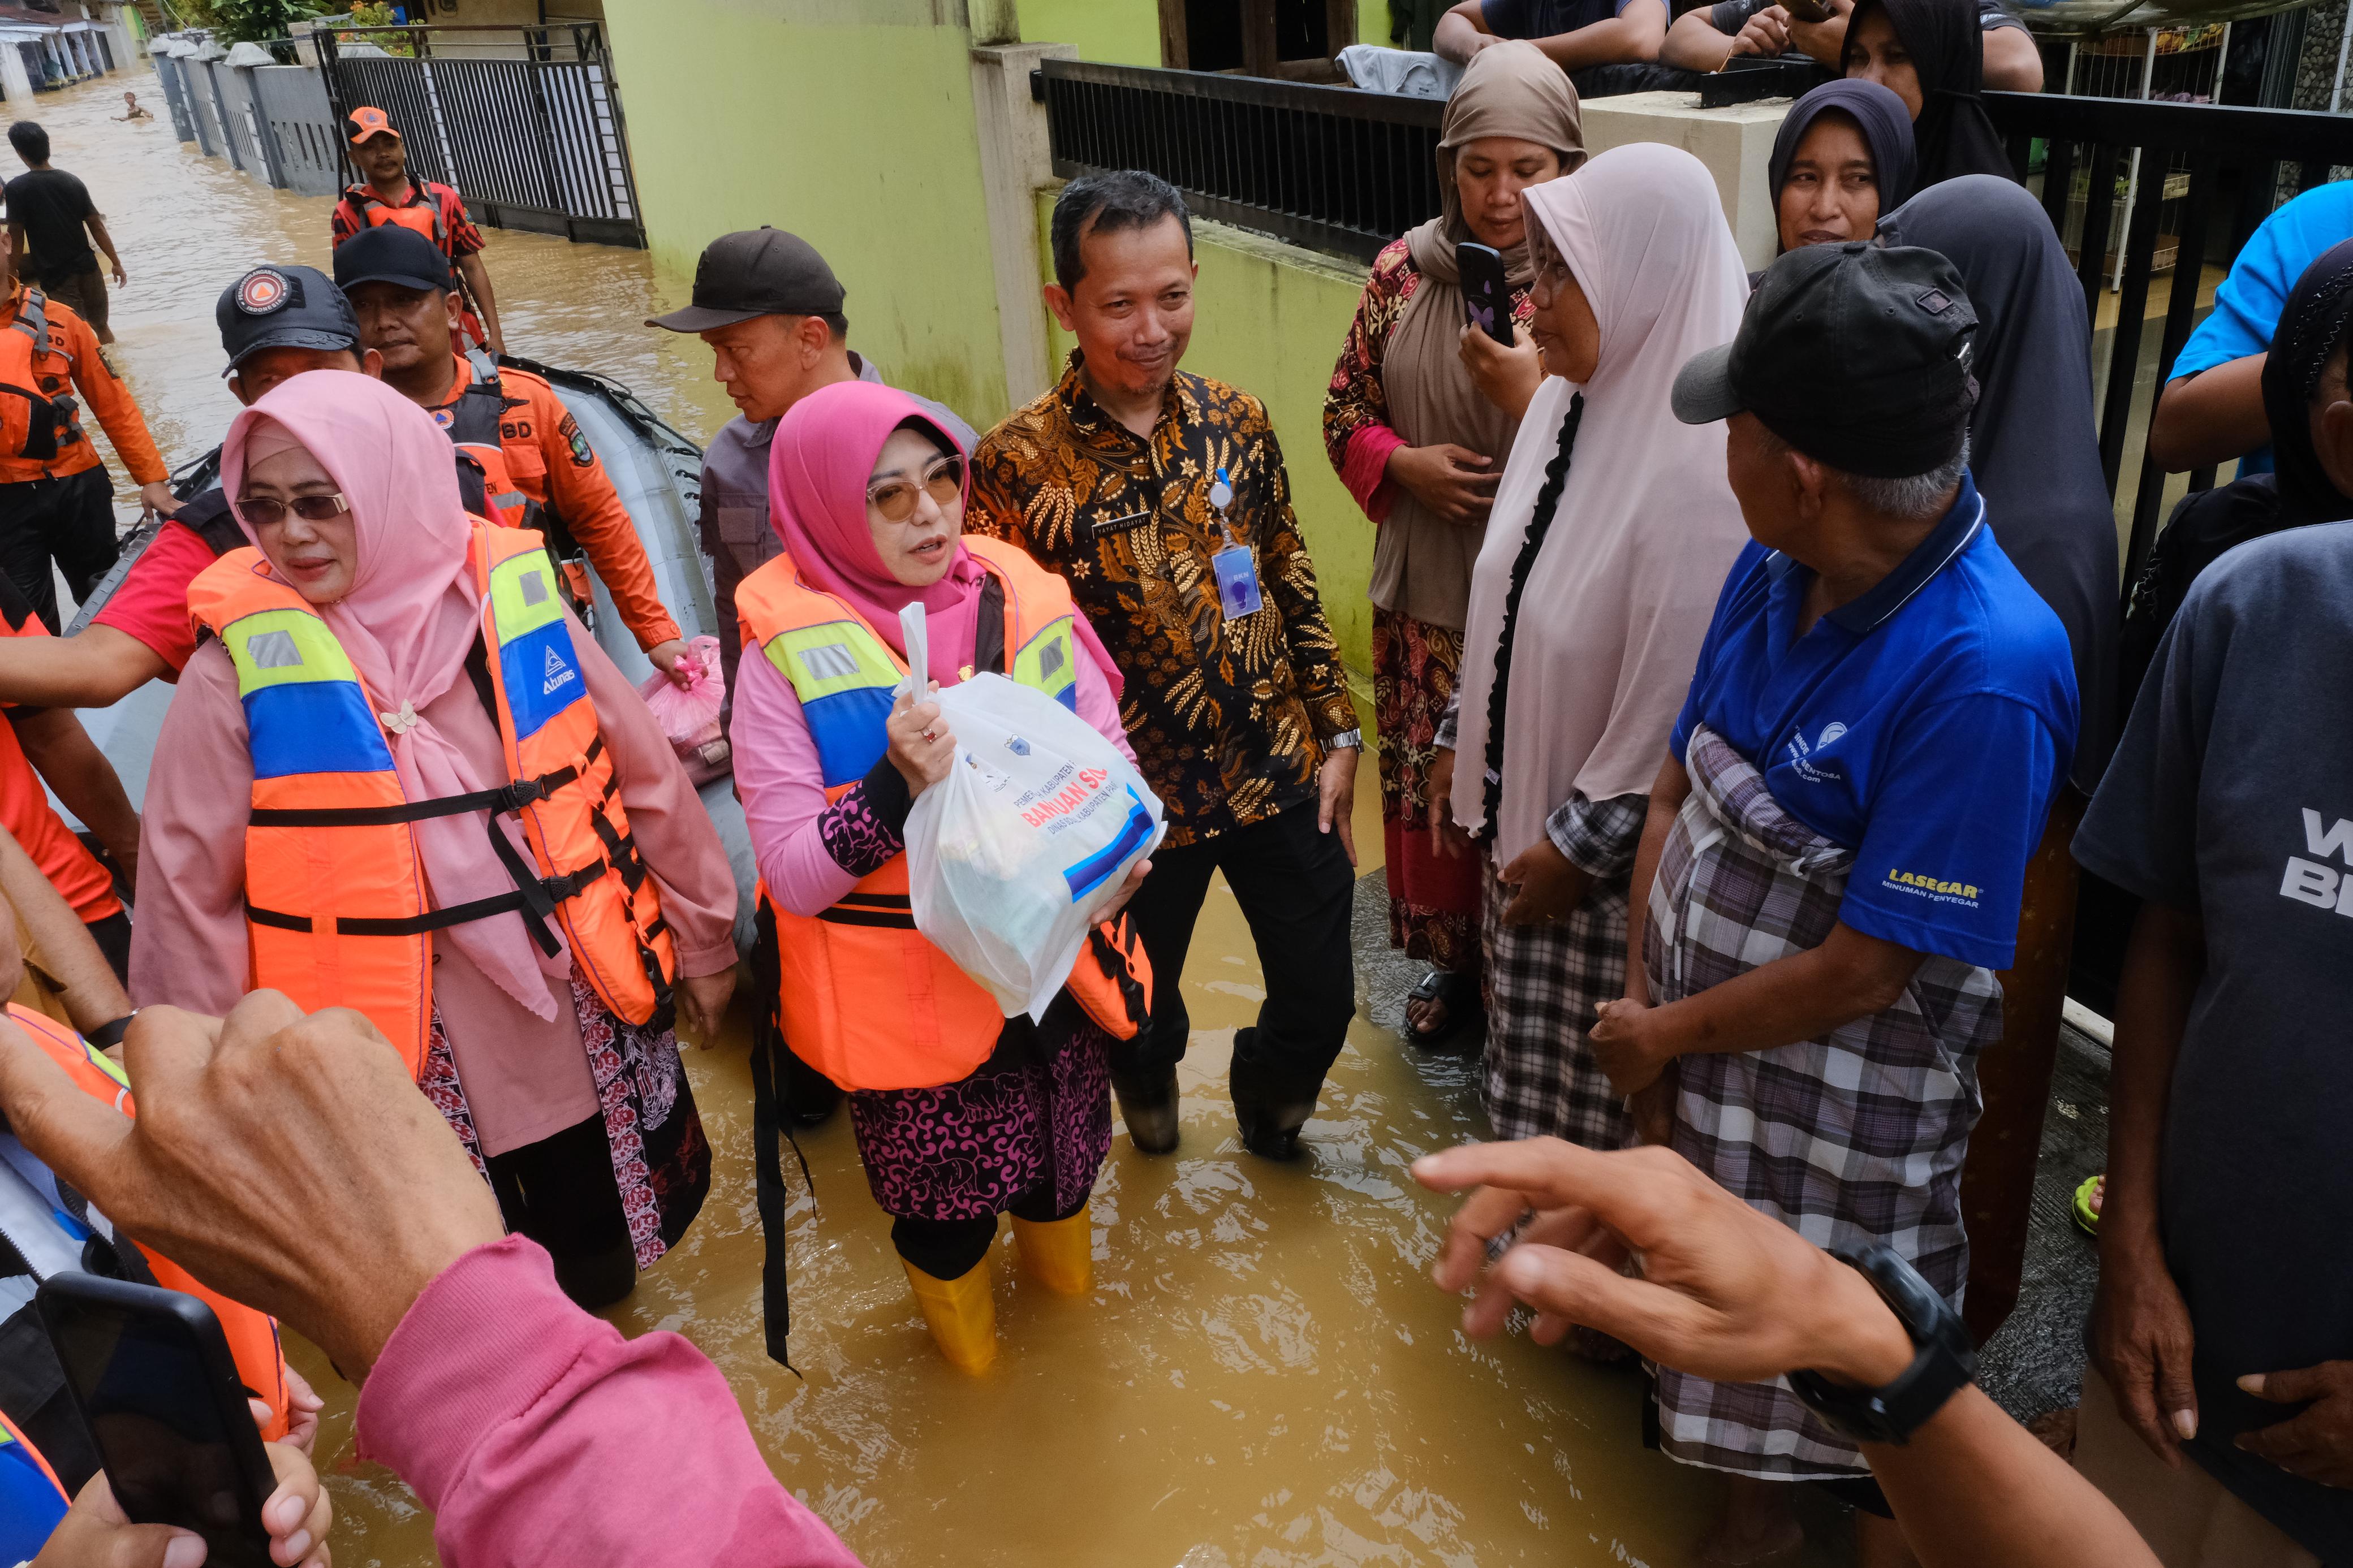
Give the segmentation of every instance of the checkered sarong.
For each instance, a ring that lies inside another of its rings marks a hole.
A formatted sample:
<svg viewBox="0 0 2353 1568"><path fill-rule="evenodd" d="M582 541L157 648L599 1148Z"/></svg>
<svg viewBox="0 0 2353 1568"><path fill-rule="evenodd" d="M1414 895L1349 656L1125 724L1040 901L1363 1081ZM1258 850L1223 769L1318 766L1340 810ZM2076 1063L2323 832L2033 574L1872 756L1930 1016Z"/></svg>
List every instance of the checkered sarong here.
<svg viewBox="0 0 2353 1568"><path fill-rule="evenodd" d="M1504 925L1500 915L1512 895L1496 879L1493 856L1484 865L1482 916L1487 1013L1482 1098L1495 1136L1500 1141L1554 1135L1595 1150L1616 1150L1630 1141L1630 1124L1623 1105L1586 1041L1601 1005L1623 995L1628 931L1628 878L1597 880L1580 906L1566 920L1518 926Z"/></svg>
<svg viewBox="0 0 2353 1568"><path fill-rule="evenodd" d="M2000 990L1992 971L1933 954L1925 959L1898 1005L1811 1040L1759 1052L1682 1057L1672 1146L1736 1194L1821 1246L1887 1243L1958 1308L1968 1261L1957 1192L1968 1135L1980 1110L1975 1060L2001 1033ZM1767 791L1761 775L1719 736L1702 727L1690 739L1686 766L1694 786L1667 843L1651 892L1643 957L1656 1003L1678 1000L1826 941L1836 921L1853 856L1788 815ZM1807 1413L1784 1384L1725 1384L1658 1369L1662 1446L1680 1461L1776 1479L1845 1478L1864 1471L1855 1447Z"/></svg>

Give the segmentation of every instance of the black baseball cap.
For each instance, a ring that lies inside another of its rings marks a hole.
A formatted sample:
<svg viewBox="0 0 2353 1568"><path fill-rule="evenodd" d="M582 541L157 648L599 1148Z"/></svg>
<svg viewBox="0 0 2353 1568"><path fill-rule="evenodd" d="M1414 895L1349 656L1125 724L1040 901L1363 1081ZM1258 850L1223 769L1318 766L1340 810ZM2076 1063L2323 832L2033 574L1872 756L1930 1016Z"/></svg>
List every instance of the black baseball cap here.
<svg viewBox="0 0 2353 1568"><path fill-rule="evenodd" d="M450 262L438 246L420 233L398 225L386 223L363 231L336 247L333 257L336 285L346 290L364 282L382 281L417 289L448 291L450 285Z"/></svg>
<svg viewBox="0 0 2353 1568"><path fill-rule="evenodd" d="M322 272L307 267L265 264L249 269L220 295L215 314L228 363L225 374L256 352L276 347L357 352L360 346L359 328L353 309L340 289Z"/></svg>
<svg viewBox="0 0 2353 1568"><path fill-rule="evenodd" d="M813 247L794 234L765 226L758 229L727 234L705 247L699 260L689 306L644 323L681 332L700 332L767 314L839 315L846 293L829 266Z"/></svg>
<svg viewBox="0 0 2353 1568"><path fill-rule="evenodd" d="M1853 242L1802 247L1777 258L1751 297L1733 342L1694 355L1679 373L1671 396L1674 414L1686 424L1705 424L1746 410L1794 448L1833 468L1869 478L1905 478L1933 471L1960 452L1978 389L1969 369L1977 317L1953 263L1933 249Z"/></svg>

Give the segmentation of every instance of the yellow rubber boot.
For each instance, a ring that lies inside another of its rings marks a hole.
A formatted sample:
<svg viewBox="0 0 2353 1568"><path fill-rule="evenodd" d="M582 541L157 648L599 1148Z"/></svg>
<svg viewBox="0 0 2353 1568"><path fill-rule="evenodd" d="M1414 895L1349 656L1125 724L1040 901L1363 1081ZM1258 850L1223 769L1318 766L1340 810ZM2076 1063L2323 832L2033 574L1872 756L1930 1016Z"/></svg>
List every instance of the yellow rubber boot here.
<svg viewBox="0 0 2353 1568"><path fill-rule="evenodd" d="M1051 1291L1067 1297L1087 1294L1092 1285L1092 1233L1089 1210L1084 1205L1074 1214L1054 1222L1029 1222L1015 1216L1012 1223L1022 1266Z"/></svg>
<svg viewBox="0 0 2353 1568"><path fill-rule="evenodd" d="M929 1330L946 1360L959 1370L975 1374L987 1369L997 1355L997 1334L987 1258L954 1280L940 1280L902 1259L902 1264Z"/></svg>

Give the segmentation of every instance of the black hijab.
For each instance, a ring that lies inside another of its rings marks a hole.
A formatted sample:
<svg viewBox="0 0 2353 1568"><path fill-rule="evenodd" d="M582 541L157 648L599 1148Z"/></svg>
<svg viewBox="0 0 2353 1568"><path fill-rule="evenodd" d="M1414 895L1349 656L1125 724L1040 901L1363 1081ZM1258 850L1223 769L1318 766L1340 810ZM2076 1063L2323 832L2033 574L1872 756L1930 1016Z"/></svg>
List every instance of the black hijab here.
<svg viewBox="0 0 2353 1568"><path fill-rule="evenodd" d="M1970 420L1970 468L1986 504L1988 522L2005 553L2065 625L2073 655L2081 713L2073 778L2088 794L2103 773L2120 725L2115 703L2119 629L2117 538L2098 449L2089 353L2089 329L2082 287L2042 206L2024 188L2003 177L1968 175L1928 187L1881 222L1881 242L1936 249L1957 268L1978 318L1973 367L1980 393Z"/></svg>
<svg viewBox="0 0 2353 1568"><path fill-rule="evenodd" d="M2164 633L2200 573L2241 543L2290 528L2353 517L2353 500L2336 489L2322 466L2311 435L2310 405L2327 363L2353 333L2353 239L2323 253L2303 273L2280 312L2261 381L2274 458L2274 470L2185 497L2157 540L2132 593L2126 619L2121 693L2127 705L2134 699Z"/></svg>
<svg viewBox="0 0 2353 1568"><path fill-rule="evenodd" d="M1852 41L1860 24L1875 9L1883 10L1914 64L1924 105L1914 125L1921 188L1965 174L1984 174L2014 180L2016 176L2002 139L1990 122L1982 101L1983 34L1974 0L1858 0L1849 18L1845 37Z"/></svg>
<svg viewBox="0 0 2353 1568"><path fill-rule="evenodd" d="M1854 120L1871 154L1882 215L1891 213L1914 193L1916 174L1914 131L1901 98L1874 81L1841 79L1815 88L1798 99L1779 127L1768 163L1768 184L1778 234L1779 200L1792 163L1808 131L1822 112L1836 110Z"/></svg>

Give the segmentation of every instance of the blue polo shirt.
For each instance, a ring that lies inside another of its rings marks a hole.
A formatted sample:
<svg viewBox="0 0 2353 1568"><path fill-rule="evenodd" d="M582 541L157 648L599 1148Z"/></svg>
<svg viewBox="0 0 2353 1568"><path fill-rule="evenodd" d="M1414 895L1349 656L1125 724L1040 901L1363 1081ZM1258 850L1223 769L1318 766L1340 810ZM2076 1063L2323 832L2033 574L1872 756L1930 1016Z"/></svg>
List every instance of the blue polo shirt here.
<svg viewBox="0 0 2353 1568"><path fill-rule="evenodd" d="M1953 507L1928 537L1880 584L1796 635L1812 573L1792 559L1752 541L1735 563L1721 595L1671 746L1681 762L1694 727L1704 723L1760 771L1774 799L1810 828L1857 854L1839 917L1856 931L1915 950L2000 970L2012 964L2023 875L2071 763L2078 721L2073 660L2064 627L1997 545L1973 482L1965 478Z"/></svg>

